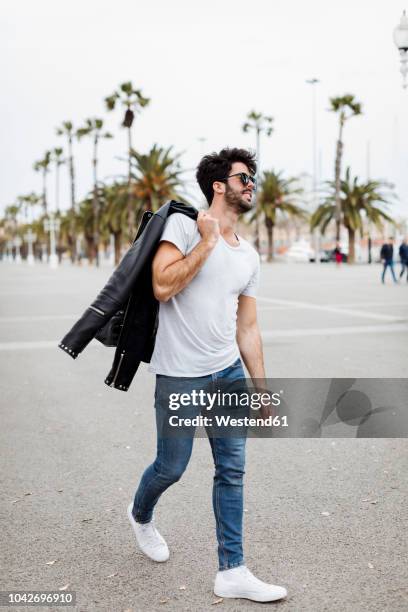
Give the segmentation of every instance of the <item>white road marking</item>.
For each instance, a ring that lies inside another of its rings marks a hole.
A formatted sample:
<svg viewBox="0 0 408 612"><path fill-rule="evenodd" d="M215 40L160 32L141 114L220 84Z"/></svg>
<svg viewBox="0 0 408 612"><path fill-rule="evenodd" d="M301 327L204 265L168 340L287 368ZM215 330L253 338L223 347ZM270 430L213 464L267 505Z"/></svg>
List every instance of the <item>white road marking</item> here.
<svg viewBox="0 0 408 612"><path fill-rule="evenodd" d="M293 309L302 308L302 306L290 305L274 305L271 304L267 305L258 305L257 308L258 311L276 311Z"/></svg>
<svg viewBox="0 0 408 612"><path fill-rule="evenodd" d="M302 328L282 330L271 330L261 331L262 338L265 343L282 338L297 338L315 336L326 336L368 334L376 334L408 332L408 323L398 323L400 324L357 326L350 326L311 328ZM0 343L0 351L32 350L41 349L57 349L60 340L52 341L28 341L6 342ZM107 348L97 341L94 340L86 347Z"/></svg>
<svg viewBox="0 0 408 612"><path fill-rule="evenodd" d="M31 322L40 321L63 320L73 320L80 317L80 315L68 314L62 314L60 315L31 315L13 316L7 317L9 316L0 317L0 323L6 323Z"/></svg>
<svg viewBox="0 0 408 612"><path fill-rule="evenodd" d="M326 306L335 307L351 307L358 306L356 307L365 306L395 306L408 307L408 300L405 302L393 302L381 301L365 302L343 303L333 303L325 304Z"/></svg>
<svg viewBox="0 0 408 612"><path fill-rule="evenodd" d="M273 330L261 332L261 335L264 342L268 342L281 338L290 338L314 336L352 335L356 334L365 334L367 333L375 335L385 333L408 332L408 324L400 323L401 324L387 325L354 326L338 327L293 329L283 330Z"/></svg>
<svg viewBox="0 0 408 612"><path fill-rule="evenodd" d="M307 309L333 313L346 315L355 317L359 317L392 322L404 321L405 317L401 317L369 312L360 310L352 310L341 308L337 306L329 306L291 300L278 299L272 298L258 297L257 299L262 302L280 305L301 307Z"/></svg>
<svg viewBox="0 0 408 612"><path fill-rule="evenodd" d="M41 341L22 341L0 342L0 351L30 350L43 349L54 349L62 352L66 352L58 347L59 343L62 340L57 340ZM90 347L105 348L102 344L95 340L95 341L90 343L87 348Z"/></svg>

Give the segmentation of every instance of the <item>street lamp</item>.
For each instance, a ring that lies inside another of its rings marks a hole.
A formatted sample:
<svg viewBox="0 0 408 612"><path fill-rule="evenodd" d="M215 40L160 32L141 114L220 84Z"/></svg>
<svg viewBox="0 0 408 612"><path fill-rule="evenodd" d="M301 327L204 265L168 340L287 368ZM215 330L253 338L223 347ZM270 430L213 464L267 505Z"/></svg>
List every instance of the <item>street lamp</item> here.
<svg viewBox="0 0 408 612"><path fill-rule="evenodd" d="M320 80L316 78L306 79L306 83L312 86L312 92L313 96L312 101L312 158L313 162L312 193L313 213L317 206L317 124L316 101L316 85L320 83ZM317 227L314 234L315 263L320 264L320 249L319 230Z"/></svg>
<svg viewBox="0 0 408 612"><path fill-rule="evenodd" d="M44 230L50 234L50 249L49 264L51 268L58 268L58 257L56 251L56 232L59 232L60 226L60 221L57 217L56 219L52 213L49 219L44 220Z"/></svg>
<svg viewBox="0 0 408 612"><path fill-rule="evenodd" d="M400 71L403 77L403 84L404 90L408 85L407 81L408 71L408 18L404 9L399 25L395 27L393 34L394 42L398 49L400 54L401 64Z"/></svg>
<svg viewBox="0 0 408 612"><path fill-rule="evenodd" d="M33 251L33 243L35 242L37 237L35 233L33 233L31 229L23 236L25 240L28 244L28 250L27 261L28 265L34 265L35 261Z"/></svg>
<svg viewBox="0 0 408 612"><path fill-rule="evenodd" d="M15 263L20 263L22 262L21 253L21 249L20 251L23 242L20 236L16 236L13 241L14 246L16 250L16 251Z"/></svg>

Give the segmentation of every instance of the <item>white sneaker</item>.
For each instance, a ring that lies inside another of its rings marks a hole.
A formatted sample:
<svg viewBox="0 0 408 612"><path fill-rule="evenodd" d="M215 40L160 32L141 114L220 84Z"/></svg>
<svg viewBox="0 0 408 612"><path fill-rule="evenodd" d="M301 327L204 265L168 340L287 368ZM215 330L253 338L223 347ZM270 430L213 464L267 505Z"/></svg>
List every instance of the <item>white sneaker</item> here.
<svg viewBox="0 0 408 612"><path fill-rule="evenodd" d="M242 565L231 569L217 572L215 581L214 592L218 597L229 598L244 598L259 602L268 602L281 599L287 597L287 590L283 587L265 583L254 576L246 566Z"/></svg>
<svg viewBox="0 0 408 612"><path fill-rule="evenodd" d="M136 538L138 544L143 553L156 562L164 562L168 560L169 556L169 550L167 544L154 525L154 520L144 524L136 522L132 514L133 502L128 507L127 512L129 520L133 528Z"/></svg>

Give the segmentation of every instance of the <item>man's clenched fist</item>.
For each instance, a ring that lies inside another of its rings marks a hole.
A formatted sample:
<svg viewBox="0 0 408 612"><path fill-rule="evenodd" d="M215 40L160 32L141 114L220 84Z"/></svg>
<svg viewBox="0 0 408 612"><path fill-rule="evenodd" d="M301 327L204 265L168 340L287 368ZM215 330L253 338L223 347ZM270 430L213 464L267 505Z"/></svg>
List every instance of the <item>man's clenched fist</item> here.
<svg viewBox="0 0 408 612"><path fill-rule="evenodd" d="M199 211L197 219L197 226L203 240L215 244L218 240L220 233L219 222L217 218L211 216L210 213L203 211Z"/></svg>

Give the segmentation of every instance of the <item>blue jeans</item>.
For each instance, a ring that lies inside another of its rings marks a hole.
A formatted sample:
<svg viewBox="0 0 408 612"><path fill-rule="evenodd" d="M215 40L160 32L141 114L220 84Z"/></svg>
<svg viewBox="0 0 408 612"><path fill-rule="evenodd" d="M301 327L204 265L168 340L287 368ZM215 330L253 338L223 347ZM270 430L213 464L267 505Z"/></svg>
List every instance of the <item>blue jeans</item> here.
<svg viewBox="0 0 408 612"><path fill-rule="evenodd" d="M204 387L213 388L217 380L222 379L232 381L245 378L241 360L237 359L231 366L207 376L192 378L169 377L162 375L156 375L155 403L157 434L157 455L155 460L144 472L135 495L132 513L136 521L144 524L152 519L154 508L163 492L180 479L188 464L192 451L195 428L190 426L184 437L169 437L162 434L162 418L169 415L169 388L172 392L191 393L194 389L198 391ZM242 538L243 506L243 481L245 462L246 430L241 437L208 437L210 444L215 467L212 498L218 544L219 569L224 570L244 564ZM201 406L189 406L187 410L183 410L183 416L191 417L198 416L201 411Z"/></svg>
<svg viewBox="0 0 408 612"><path fill-rule="evenodd" d="M385 275L387 268L388 267L389 267L393 278L394 282L397 283L397 281L394 270L394 262L392 261L385 261L383 265L382 279L382 283L386 282L385 281Z"/></svg>

